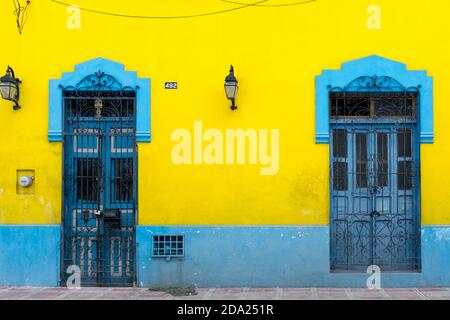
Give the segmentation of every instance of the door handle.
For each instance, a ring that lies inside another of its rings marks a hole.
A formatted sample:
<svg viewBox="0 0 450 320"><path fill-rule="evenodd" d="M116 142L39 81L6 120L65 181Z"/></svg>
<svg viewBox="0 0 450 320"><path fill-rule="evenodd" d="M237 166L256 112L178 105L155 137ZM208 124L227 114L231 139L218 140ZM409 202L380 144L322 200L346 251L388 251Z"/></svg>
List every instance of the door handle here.
<svg viewBox="0 0 450 320"><path fill-rule="evenodd" d="M381 216L380 212L379 212L375 210L376 211L372 211L370 215L371 215L372 218L375 218Z"/></svg>
<svg viewBox="0 0 450 320"><path fill-rule="evenodd" d="M102 214L102 210L95 210L93 211L96 217L100 217Z"/></svg>

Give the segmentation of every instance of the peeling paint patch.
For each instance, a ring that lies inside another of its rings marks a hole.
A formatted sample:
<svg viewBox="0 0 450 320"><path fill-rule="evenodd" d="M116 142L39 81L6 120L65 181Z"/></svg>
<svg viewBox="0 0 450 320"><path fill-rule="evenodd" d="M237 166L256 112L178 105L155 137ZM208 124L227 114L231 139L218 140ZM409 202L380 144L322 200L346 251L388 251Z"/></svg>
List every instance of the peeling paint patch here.
<svg viewBox="0 0 450 320"><path fill-rule="evenodd" d="M48 215L52 215L52 206L50 202L49 202L45 204L45 213Z"/></svg>
<svg viewBox="0 0 450 320"><path fill-rule="evenodd" d="M46 202L45 198L42 196L41 195L38 199L38 201L43 207L44 205L44 210L45 214L49 216L53 215L52 205L51 202Z"/></svg>
<svg viewBox="0 0 450 320"><path fill-rule="evenodd" d="M450 228L436 228L435 235L437 240L440 241L449 241L450 239Z"/></svg>

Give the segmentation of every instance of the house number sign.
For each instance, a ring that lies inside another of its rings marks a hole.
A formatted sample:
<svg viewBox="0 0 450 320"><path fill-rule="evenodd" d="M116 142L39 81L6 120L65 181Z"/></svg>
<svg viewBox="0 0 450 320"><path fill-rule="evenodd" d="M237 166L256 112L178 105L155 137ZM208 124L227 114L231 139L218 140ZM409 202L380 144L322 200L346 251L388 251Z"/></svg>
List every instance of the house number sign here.
<svg viewBox="0 0 450 320"><path fill-rule="evenodd" d="M176 82L165 82L165 89L177 89L178 87L178 83Z"/></svg>

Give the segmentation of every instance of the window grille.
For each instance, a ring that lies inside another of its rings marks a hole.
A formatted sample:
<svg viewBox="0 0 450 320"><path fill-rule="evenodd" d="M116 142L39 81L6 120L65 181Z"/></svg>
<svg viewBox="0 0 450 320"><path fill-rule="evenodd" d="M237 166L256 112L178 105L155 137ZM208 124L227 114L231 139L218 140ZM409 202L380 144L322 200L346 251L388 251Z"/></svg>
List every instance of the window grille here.
<svg viewBox="0 0 450 320"><path fill-rule="evenodd" d="M405 88L395 80L386 76L380 77L361 77L355 80L344 88L330 88L329 98L330 96L330 114L331 120L341 118L397 118L404 117L414 119L416 116L418 105L420 100L418 88Z"/></svg>
<svg viewBox="0 0 450 320"><path fill-rule="evenodd" d="M179 258L184 257L184 235L157 235L153 237L153 257L158 258Z"/></svg>

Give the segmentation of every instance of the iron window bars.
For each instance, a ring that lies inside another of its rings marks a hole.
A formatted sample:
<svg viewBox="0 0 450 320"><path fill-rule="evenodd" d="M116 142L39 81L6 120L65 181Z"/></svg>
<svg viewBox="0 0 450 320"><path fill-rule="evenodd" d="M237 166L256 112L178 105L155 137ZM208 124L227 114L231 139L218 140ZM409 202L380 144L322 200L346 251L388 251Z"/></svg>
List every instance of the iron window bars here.
<svg viewBox="0 0 450 320"><path fill-rule="evenodd" d="M184 257L184 235L154 235L153 238L153 257L158 258L180 258Z"/></svg>

